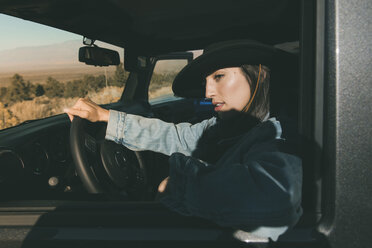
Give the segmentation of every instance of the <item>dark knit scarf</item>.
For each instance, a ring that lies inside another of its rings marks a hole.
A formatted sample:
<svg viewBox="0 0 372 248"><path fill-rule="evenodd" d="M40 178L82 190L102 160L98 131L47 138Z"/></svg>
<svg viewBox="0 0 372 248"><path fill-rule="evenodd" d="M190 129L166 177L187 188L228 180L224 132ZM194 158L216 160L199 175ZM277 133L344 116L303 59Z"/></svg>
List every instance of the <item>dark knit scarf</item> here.
<svg viewBox="0 0 372 248"><path fill-rule="evenodd" d="M227 150L237 142L241 135L247 132L261 122L257 119L245 113L236 113L234 116L228 119L223 119L217 118L216 124L208 128L203 134L199 140L197 146L196 150L193 152L192 156L202 160L208 163L214 163L218 161L224 154Z"/></svg>

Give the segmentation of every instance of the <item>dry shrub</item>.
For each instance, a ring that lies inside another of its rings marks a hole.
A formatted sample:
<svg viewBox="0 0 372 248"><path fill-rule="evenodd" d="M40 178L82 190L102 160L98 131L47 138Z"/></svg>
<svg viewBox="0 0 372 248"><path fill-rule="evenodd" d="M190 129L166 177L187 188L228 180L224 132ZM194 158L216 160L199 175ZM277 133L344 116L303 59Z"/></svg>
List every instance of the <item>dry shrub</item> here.
<svg viewBox="0 0 372 248"><path fill-rule="evenodd" d="M170 86L165 86L167 87L163 87L149 92L149 99L153 99L161 96L166 95L172 94L173 95L172 87Z"/></svg>
<svg viewBox="0 0 372 248"><path fill-rule="evenodd" d="M32 100L18 102L6 108L2 105L1 105L4 113L2 115L4 122L0 129L12 126L18 125L18 124L28 120L40 119L63 113L63 109L73 106L79 98L49 98L46 96L41 96L35 98ZM120 99L123 89L123 87L110 86L102 89L98 92L89 92L87 97L98 104L104 104L116 102ZM167 86L149 92L149 98L151 99L165 95L173 94L171 86Z"/></svg>
<svg viewBox="0 0 372 248"><path fill-rule="evenodd" d="M98 104L105 104L109 103L116 102L120 99L121 96L123 91L123 87L120 87L111 86L104 88L98 92L89 92L87 96L88 97L94 102Z"/></svg>
<svg viewBox="0 0 372 248"><path fill-rule="evenodd" d="M14 104L9 108L13 113L19 120L21 122L28 120L39 119L43 118L62 113L64 108L72 105L78 99L70 98L65 99L61 98L50 99L46 96L42 96L29 101L25 101L19 102Z"/></svg>
<svg viewBox="0 0 372 248"><path fill-rule="evenodd" d="M73 106L79 98L53 98L51 99L45 96L41 96L28 101L23 101L16 103L9 107L9 109L17 119L19 123L11 123L16 125L27 120L39 119L63 113L63 109ZM104 88L98 92L91 92L87 95L90 99L98 104L104 104L118 101L122 93L123 88L111 86L111 87Z"/></svg>
<svg viewBox="0 0 372 248"><path fill-rule="evenodd" d="M2 129L10 127L15 125L19 123L19 121L17 117L8 109L6 109L4 104L1 101L0 103L0 129Z"/></svg>

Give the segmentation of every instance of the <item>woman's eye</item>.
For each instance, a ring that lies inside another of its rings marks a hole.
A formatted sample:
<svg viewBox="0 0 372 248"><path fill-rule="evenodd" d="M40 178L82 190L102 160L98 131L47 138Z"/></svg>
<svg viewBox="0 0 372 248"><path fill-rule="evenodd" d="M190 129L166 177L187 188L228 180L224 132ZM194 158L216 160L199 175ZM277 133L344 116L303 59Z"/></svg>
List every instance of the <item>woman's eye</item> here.
<svg viewBox="0 0 372 248"><path fill-rule="evenodd" d="M215 80L217 81L221 79L224 75L225 74L216 74L214 77Z"/></svg>

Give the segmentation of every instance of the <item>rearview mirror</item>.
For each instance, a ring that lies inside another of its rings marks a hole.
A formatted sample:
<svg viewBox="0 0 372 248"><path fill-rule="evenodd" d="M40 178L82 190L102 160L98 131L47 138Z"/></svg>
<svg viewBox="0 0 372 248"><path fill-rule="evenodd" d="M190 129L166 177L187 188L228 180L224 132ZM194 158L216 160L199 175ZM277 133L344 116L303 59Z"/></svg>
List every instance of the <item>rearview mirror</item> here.
<svg viewBox="0 0 372 248"><path fill-rule="evenodd" d="M88 65L101 66L118 65L120 64L120 60L119 53L116 51L104 48L102 48L95 46L84 46L86 47L81 47L79 50L79 61L84 63Z"/></svg>

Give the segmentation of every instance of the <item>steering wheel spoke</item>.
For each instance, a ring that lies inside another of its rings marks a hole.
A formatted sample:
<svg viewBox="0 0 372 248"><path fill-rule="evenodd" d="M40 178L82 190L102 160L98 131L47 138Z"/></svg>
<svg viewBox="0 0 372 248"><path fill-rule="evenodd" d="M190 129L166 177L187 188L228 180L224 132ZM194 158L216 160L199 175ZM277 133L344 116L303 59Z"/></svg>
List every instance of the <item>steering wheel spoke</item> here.
<svg viewBox="0 0 372 248"><path fill-rule="evenodd" d="M88 133L84 133L84 145L87 151L93 154L95 154L96 153L98 149L98 145L95 138L94 138L90 135Z"/></svg>

